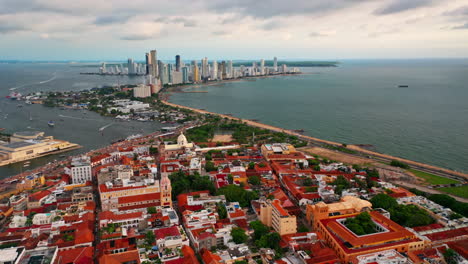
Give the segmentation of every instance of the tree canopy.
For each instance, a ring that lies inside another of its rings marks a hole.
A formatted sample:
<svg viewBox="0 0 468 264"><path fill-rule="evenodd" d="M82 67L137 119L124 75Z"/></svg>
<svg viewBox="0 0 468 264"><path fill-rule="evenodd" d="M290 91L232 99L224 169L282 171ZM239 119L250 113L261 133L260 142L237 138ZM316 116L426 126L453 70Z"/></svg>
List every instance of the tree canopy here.
<svg viewBox="0 0 468 264"><path fill-rule="evenodd" d="M197 191L208 190L211 194L215 194L215 187L213 183L208 176L201 176L197 173L190 175L186 175L184 172L180 171L178 172L172 173L169 177L171 181L172 189L172 195L175 199L179 194L193 191Z"/></svg>
<svg viewBox="0 0 468 264"><path fill-rule="evenodd" d="M434 219L429 215L429 213L415 205L408 205L398 204L395 198L391 197L386 194L378 194L370 200L374 208L382 208L389 211L392 220L401 225L409 227L413 227L427 225L434 223Z"/></svg>
<svg viewBox="0 0 468 264"><path fill-rule="evenodd" d="M239 244L243 243L247 241L248 237L246 234L244 229L235 227L236 228L232 228L231 233L231 235L233 239L234 243Z"/></svg>
<svg viewBox="0 0 468 264"><path fill-rule="evenodd" d="M253 200L258 199L258 195L257 193L252 191L248 191L241 187L236 185L231 184L218 189L218 195L225 195L227 201L231 202L235 202L235 201L239 202L239 203L241 207L246 207L250 206L250 202Z"/></svg>

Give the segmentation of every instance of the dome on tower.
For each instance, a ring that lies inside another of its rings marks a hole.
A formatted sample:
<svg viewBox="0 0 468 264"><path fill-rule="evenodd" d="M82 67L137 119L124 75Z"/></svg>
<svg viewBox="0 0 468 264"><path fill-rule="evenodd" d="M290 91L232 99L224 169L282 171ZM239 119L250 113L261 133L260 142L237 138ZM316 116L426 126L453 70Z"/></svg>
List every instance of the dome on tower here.
<svg viewBox="0 0 468 264"><path fill-rule="evenodd" d="M188 144L186 143L188 143L186 138L184 134L182 133L181 133L178 138L177 140L177 144L180 146L184 146Z"/></svg>

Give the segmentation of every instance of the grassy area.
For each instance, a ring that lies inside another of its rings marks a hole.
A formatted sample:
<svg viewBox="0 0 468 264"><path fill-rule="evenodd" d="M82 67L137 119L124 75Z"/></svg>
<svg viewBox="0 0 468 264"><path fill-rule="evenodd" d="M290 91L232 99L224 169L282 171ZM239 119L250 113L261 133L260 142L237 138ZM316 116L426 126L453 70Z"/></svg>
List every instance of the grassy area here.
<svg viewBox="0 0 468 264"><path fill-rule="evenodd" d="M466 198L468 198L468 187L466 184L465 186L457 187L448 187L438 188L438 190L451 194L461 197Z"/></svg>
<svg viewBox="0 0 468 264"><path fill-rule="evenodd" d="M428 173L412 169L407 170L412 173L416 176L423 179L427 182L432 185L445 184L450 184L459 183L458 181L451 179L439 176L438 176Z"/></svg>

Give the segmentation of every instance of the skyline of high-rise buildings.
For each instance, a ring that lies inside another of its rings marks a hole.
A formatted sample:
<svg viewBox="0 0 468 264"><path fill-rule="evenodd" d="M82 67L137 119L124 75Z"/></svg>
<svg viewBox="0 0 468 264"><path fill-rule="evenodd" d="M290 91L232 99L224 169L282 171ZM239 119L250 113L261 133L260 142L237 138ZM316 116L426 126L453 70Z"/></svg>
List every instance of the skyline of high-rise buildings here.
<svg viewBox="0 0 468 264"><path fill-rule="evenodd" d="M235 67L233 60L224 60L220 61L216 60L209 61L208 57L203 57L198 64L198 60L192 60L190 64L186 66L180 54L175 55L174 61L165 61L157 60L157 50L154 49L149 52L145 53L145 63L136 63L133 58L128 58L126 68L123 64L113 65L109 65L104 62L100 68L100 74L117 75L127 74L130 75L145 75L145 83L160 86L185 83L194 83L221 80L255 76L271 75L284 73L297 72L298 68L293 68L290 72L284 63L278 68L278 61L277 57L273 57L272 69L266 66L266 62L263 58L258 61L253 61L251 66L242 65L237 62ZM271 60L269 65L271 66Z"/></svg>

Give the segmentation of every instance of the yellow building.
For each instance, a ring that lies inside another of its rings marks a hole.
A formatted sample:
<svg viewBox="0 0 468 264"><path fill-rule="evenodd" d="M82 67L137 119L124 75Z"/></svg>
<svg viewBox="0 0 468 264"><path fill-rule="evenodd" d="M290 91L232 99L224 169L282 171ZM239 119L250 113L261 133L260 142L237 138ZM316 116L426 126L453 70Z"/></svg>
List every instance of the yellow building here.
<svg viewBox="0 0 468 264"><path fill-rule="evenodd" d="M372 204L369 201L360 199L352 196L343 196L340 202L328 204L322 202L312 205L307 205L306 212L306 219L313 227L316 231L318 221L322 219L326 219L332 216L339 216L357 213L370 210L372 208Z"/></svg>
<svg viewBox="0 0 468 264"><path fill-rule="evenodd" d="M283 235L292 234L297 233L297 225L296 216L289 214L281 205L280 200L276 199L274 200L268 200L265 202L263 202L260 208L260 221L264 224L272 228L282 236Z"/></svg>
<svg viewBox="0 0 468 264"><path fill-rule="evenodd" d="M193 82L198 82L200 81L199 74L199 69L197 65L195 65L193 69Z"/></svg>
<svg viewBox="0 0 468 264"><path fill-rule="evenodd" d="M261 151L264 157L265 156L266 157L273 154L289 154L297 152L293 145L285 143L276 143L272 144L263 144L261 147Z"/></svg>

